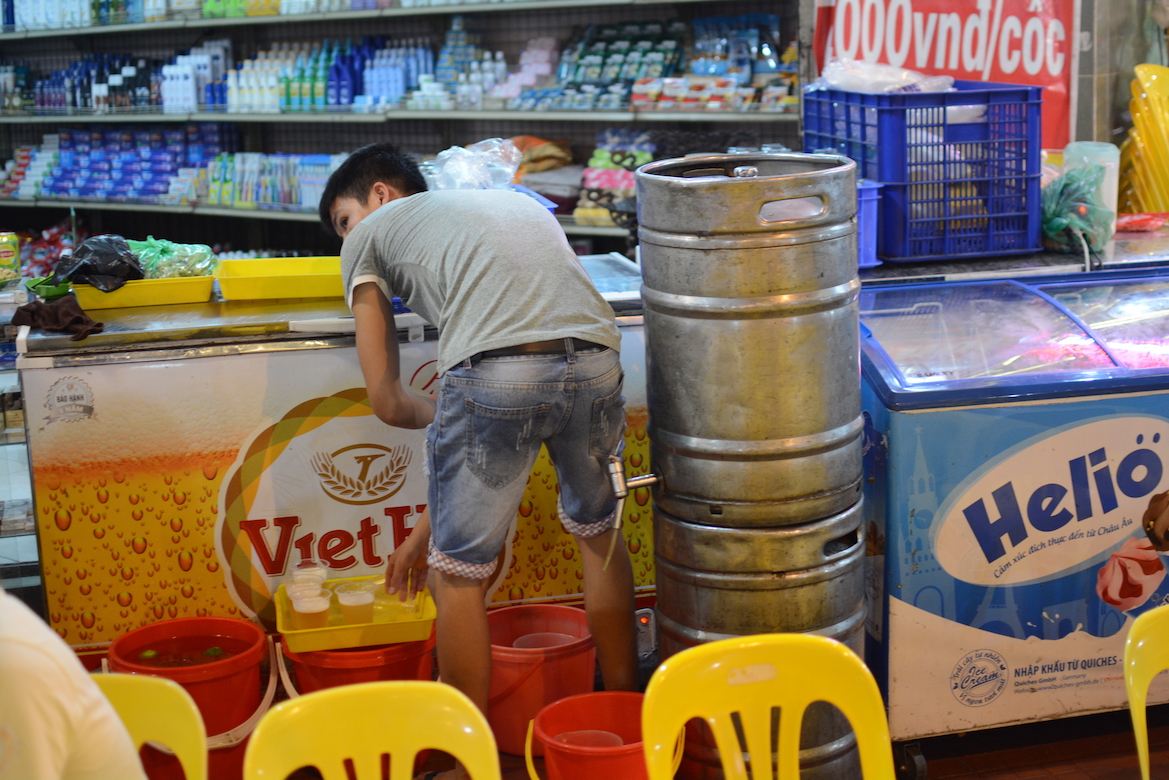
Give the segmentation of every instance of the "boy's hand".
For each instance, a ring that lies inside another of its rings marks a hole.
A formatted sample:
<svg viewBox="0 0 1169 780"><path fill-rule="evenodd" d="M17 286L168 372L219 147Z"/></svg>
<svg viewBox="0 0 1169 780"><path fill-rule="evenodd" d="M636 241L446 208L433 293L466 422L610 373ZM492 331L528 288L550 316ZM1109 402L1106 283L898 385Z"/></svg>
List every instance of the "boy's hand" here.
<svg viewBox="0 0 1169 780"><path fill-rule="evenodd" d="M387 593L392 594L398 593L400 602L411 599L425 588L428 570L427 559L430 538L429 515L425 512L408 537L393 552L388 558L385 577Z"/></svg>

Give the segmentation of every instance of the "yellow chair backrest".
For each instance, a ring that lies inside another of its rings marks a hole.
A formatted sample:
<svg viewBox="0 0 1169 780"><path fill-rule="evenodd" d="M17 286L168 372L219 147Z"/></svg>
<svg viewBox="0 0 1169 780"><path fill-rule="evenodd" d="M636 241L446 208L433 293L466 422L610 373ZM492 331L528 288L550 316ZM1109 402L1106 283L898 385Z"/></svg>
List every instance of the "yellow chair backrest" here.
<svg viewBox="0 0 1169 780"><path fill-rule="evenodd" d="M764 634L726 639L690 648L667 659L655 672L646 691L642 719L643 740L650 780L671 780L673 753L678 733L693 717L704 720L713 732L727 780L747 780L747 771L731 713L739 713L748 756L770 756L775 749L779 780L798 780L800 732L804 710L813 702L824 701L836 706L849 721L857 738L864 780L894 780L892 749L883 701L874 679L862 660L846 646L830 638L801 634ZM772 708L780 707L778 745L772 743ZM762 773L756 767L751 774L756 780L772 777L770 765Z"/></svg>
<svg viewBox="0 0 1169 780"><path fill-rule="evenodd" d="M262 717L252 735L245 754L244 780L282 780L298 768L315 765L325 780L345 780L349 761L358 780L381 780L384 763L388 760L391 780L412 780L415 755L422 749L436 749L450 754L462 762L474 780L500 780L499 759L493 734L484 716L465 695L447 684L425 681L382 681L336 687L303 695L275 706Z"/></svg>
<svg viewBox="0 0 1169 780"><path fill-rule="evenodd" d="M208 759L204 721L193 699L178 683L168 679L146 675L99 673L91 676L115 709L138 749L148 742L161 744L173 752L181 762L187 780L206 780Z"/></svg>
<svg viewBox="0 0 1169 780"><path fill-rule="evenodd" d="M1145 612L1136 618L1126 638L1124 654L1124 678L1140 766L1143 780L1150 780L1149 752L1146 713L1148 690L1153 678L1162 671L1169 668L1169 604Z"/></svg>

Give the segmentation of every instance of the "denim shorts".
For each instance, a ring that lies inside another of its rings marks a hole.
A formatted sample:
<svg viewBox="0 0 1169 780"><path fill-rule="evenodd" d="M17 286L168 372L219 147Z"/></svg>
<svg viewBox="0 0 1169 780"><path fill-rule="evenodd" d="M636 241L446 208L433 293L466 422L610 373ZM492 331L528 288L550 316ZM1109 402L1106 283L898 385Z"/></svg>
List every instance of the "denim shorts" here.
<svg viewBox="0 0 1169 780"><path fill-rule="evenodd" d="M557 510L567 532L584 538L599 535L613 526L616 502L608 478L608 457L621 452L625 425L622 369L617 351L604 348L563 354L531 354L468 360L446 372L441 381L436 416L428 432L429 500L432 534L428 563L435 570L472 579L486 579L494 573L497 558L505 544L541 445L546 444L559 481L560 491Z"/></svg>

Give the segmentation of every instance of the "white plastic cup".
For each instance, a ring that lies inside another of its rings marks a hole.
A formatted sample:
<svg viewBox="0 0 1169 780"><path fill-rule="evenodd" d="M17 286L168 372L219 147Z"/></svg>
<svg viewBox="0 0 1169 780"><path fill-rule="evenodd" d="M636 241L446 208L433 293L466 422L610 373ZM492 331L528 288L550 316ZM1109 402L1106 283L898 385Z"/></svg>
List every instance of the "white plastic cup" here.
<svg viewBox="0 0 1169 780"><path fill-rule="evenodd" d="M578 641L579 637L555 632L536 632L520 636L513 641L513 647L523 649L546 648L562 646Z"/></svg>
<svg viewBox="0 0 1169 780"><path fill-rule="evenodd" d="M290 599L292 610L292 622L294 630L304 630L322 628L327 627L332 592L326 589L318 587L314 589L305 589L297 591L295 595L290 594Z"/></svg>
<svg viewBox="0 0 1169 780"><path fill-rule="evenodd" d="M324 583L328 576L327 570L323 564L316 560L312 559L308 559L300 562L288 576L289 580L300 582L301 581L310 581L315 580L318 585Z"/></svg>
<svg viewBox="0 0 1169 780"><path fill-rule="evenodd" d="M340 606L343 624L354 625L368 624L373 622L374 603L376 594L376 584L369 582L351 582L340 584L334 589Z"/></svg>
<svg viewBox="0 0 1169 780"><path fill-rule="evenodd" d="M553 738L557 742L575 746L596 748L619 747L624 745L623 739L617 734L602 730L589 729L560 733Z"/></svg>

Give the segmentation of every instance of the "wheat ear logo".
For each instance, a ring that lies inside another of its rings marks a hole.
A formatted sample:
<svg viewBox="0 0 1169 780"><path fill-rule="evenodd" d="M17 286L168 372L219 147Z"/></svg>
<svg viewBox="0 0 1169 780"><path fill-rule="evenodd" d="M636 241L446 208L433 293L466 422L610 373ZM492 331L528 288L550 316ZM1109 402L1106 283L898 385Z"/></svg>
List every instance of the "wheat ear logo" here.
<svg viewBox="0 0 1169 780"><path fill-rule="evenodd" d="M411 449L405 445L389 448L373 444L355 444L330 453L318 452L312 457L312 467L320 479L320 484L325 493L334 499L345 504L362 505L375 503L391 497L400 490L404 483L407 470L412 458Z"/></svg>

